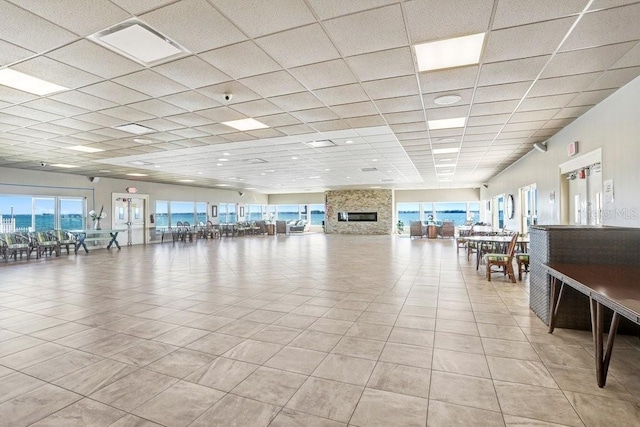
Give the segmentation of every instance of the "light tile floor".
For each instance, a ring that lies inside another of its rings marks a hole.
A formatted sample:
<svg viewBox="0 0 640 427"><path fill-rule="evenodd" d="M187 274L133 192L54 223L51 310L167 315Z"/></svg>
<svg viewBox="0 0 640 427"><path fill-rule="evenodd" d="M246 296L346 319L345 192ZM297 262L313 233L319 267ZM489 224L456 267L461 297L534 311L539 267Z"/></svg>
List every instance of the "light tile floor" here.
<svg viewBox="0 0 640 427"><path fill-rule="evenodd" d="M543 323L528 310L528 281L513 284L497 275L490 284L461 253L458 257L453 240L411 240L404 236L345 236L309 234L285 237L261 236L126 248L119 251L95 250L89 254L0 264L0 424L10 426L269 426L395 426L505 425L640 426L640 342L637 337L618 337L606 388L596 386L590 332L559 329L549 336Z"/></svg>

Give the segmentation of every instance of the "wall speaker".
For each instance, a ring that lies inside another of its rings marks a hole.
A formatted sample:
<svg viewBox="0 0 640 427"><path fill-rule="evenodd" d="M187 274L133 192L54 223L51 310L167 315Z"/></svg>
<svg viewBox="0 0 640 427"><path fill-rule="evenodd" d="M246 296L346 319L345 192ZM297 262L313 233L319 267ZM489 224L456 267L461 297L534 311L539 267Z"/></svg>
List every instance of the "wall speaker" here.
<svg viewBox="0 0 640 427"><path fill-rule="evenodd" d="M543 143L537 143L539 142L535 143L534 142L533 146L536 150L542 153L546 152L547 150L547 148L545 144Z"/></svg>
<svg viewBox="0 0 640 427"><path fill-rule="evenodd" d="M100 179L100 177L89 177L90 182L93 183L97 183Z"/></svg>

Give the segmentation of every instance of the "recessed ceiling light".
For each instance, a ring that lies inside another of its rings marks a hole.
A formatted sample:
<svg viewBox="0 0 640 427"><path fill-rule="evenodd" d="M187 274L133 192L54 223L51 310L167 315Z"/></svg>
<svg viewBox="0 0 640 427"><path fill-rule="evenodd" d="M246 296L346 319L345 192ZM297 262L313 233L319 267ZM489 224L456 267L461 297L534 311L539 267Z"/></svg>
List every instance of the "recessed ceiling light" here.
<svg viewBox="0 0 640 427"><path fill-rule="evenodd" d="M449 173L438 173L440 172L437 173L438 177L443 176L453 176L453 173L447 172Z"/></svg>
<svg viewBox="0 0 640 427"><path fill-rule="evenodd" d="M375 162L379 161L377 160L379 159L373 159L370 161Z"/></svg>
<svg viewBox="0 0 640 427"><path fill-rule="evenodd" d="M51 166L55 167L64 168L76 168L80 166L65 164L61 164L57 163L59 164L52 164Z"/></svg>
<svg viewBox="0 0 640 427"><path fill-rule="evenodd" d="M270 170L265 170L265 172L270 173L275 172L275 170L269 169Z"/></svg>
<svg viewBox="0 0 640 427"><path fill-rule="evenodd" d="M430 130L434 130L443 129L453 128L464 127L466 122L466 117L457 117L459 118L454 118L435 120L428 120L428 126Z"/></svg>
<svg viewBox="0 0 640 427"><path fill-rule="evenodd" d="M182 182L188 183L191 182L195 182L195 180L189 179L182 179L177 181Z"/></svg>
<svg viewBox="0 0 640 427"><path fill-rule="evenodd" d="M223 156L230 156L230 153L226 152L225 153L224 151Z"/></svg>
<svg viewBox="0 0 640 427"><path fill-rule="evenodd" d="M131 124L127 124L113 127L116 129L126 132L139 135L154 132L156 132L156 130L140 125L133 123L129 123Z"/></svg>
<svg viewBox="0 0 640 427"><path fill-rule="evenodd" d="M460 151L459 147L455 147L453 148L445 148L435 149L431 152L434 154L447 154L456 153Z"/></svg>
<svg viewBox="0 0 640 427"><path fill-rule="evenodd" d="M344 142L347 144L351 144L354 142L352 140L348 140Z"/></svg>
<svg viewBox="0 0 640 427"><path fill-rule="evenodd" d="M223 158L219 158L218 161L223 162L228 162L229 160L230 159Z"/></svg>
<svg viewBox="0 0 640 427"><path fill-rule="evenodd" d="M69 88L45 81L21 72L6 68L1 70L0 71L0 85L4 85L9 87L41 96L66 90L69 90Z"/></svg>
<svg viewBox="0 0 640 427"><path fill-rule="evenodd" d="M325 169L323 170L325 171L329 171L332 169L327 168Z"/></svg>
<svg viewBox="0 0 640 427"><path fill-rule="evenodd" d="M143 177L148 176L147 174L139 173L127 173L126 175L130 176L139 177Z"/></svg>
<svg viewBox="0 0 640 427"><path fill-rule="evenodd" d="M425 71L456 67L478 63L482 49L485 33L472 35L438 41L425 43L414 46L418 63L418 68L420 72Z"/></svg>
<svg viewBox="0 0 640 427"><path fill-rule="evenodd" d="M434 103L437 105L441 105L442 106L447 105L451 105L455 104L461 100L461 96L451 94L453 95L446 95L440 96L434 99Z"/></svg>
<svg viewBox="0 0 640 427"><path fill-rule="evenodd" d="M154 30L145 24L135 19L131 19L101 32L89 36L89 39L113 51L128 58L145 65L155 65L164 60L172 59L187 54L188 51L170 39Z"/></svg>
<svg viewBox="0 0 640 427"><path fill-rule="evenodd" d="M198 174L201 175L204 173L201 171L199 171Z"/></svg>
<svg viewBox="0 0 640 427"><path fill-rule="evenodd" d="M257 188L251 187L247 187L244 189L249 190L254 190Z"/></svg>
<svg viewBox="0 0 640 427"><path fill-rule="evenodd" d="M298 160L298 157L294 156L292 156L291 159L294 160Z"/></svg>
<svg viewBox="0 0 640 427"><path fill-rule="evenodd" d="M155 168L159 168L162 166L155 164L157 165L154 165Z"/></svg>
<svg viewBox="0 0 640 427"><path fill-rule="evenodd" d="M263 172L262 174L261 172L261 176L265 176L267 174Z"/></svg>
<svg viewBox="0 0 640 427"><path fill-rule="evenodd" d="M227 184L216 184L217 186L222 187L228 187L231 185Z"/></svg>
<svg viewBox="0 0 640 427"><path fill-rule="evenodd" d="M248 119L233 120L235 121L220 122L223 124L241 131L248 131L252 130L268 128L268 126L252 118L246 118Z"/></svg>
<svg viewBox="0 0 640 427"><path fill-rule="evenodd" d="M457 165L454 163L444 163L440 164L436 164L435 167L454 167Z"/></svg>
<svg viewBox="0 0 640 427"><path fill-rule="evenodd" d="M449 162L454 160L450 158L445 158L447 159L441 159L438 161L443 162Z"/></svg>
<svg viewBox="0 0 640 427"><path fill-rule="evenodd" d="M216 166L222 166L222 163L217 163Z"/></svg>
<svg viewBox="0 0 640 427"><path fill-rule="evenodd" d="M154 164L152 163L139 160L135 160L137 161L131 161L127 163L137 166L150 166Z"/></svg>
<svg viewBox="0 0 640 427"><path fill-rule="evenodd" d="M310 176L309 179L318 179L321 177L319 176Z"/></svg>
<svg viewBox="0 0 640 427"><path fill-rule="evenodd" d="M65 147L67 149L84 152L89 153L93 153L105 151L106 150L91 147L87 146L77 145L79 146Z"/></svg>
<svg viewBox="0 0 640 427"><path fill-rule="evenodd" d="M133 140L134 142L143 144L150 143L153 141L149 139L138 138L134 138Z"/></svg>

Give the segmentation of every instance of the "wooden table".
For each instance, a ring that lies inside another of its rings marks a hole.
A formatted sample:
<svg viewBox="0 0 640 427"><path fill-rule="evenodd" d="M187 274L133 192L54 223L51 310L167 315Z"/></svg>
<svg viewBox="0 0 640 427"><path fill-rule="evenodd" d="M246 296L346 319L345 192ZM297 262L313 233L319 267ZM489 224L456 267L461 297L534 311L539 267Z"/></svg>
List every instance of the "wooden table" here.
<svg viewBox="0 0 640 427"><path fill-rule="evenodd" d="M480 249L481 243L498 243L502 244L506 246L511 242L512 236L504 236L476 235L464 237L467 241L471 241L478 242L478 247L476 250L476 268L478 271L480 260L482 255ZM525 237L519 236L517 240L517 244L521 246L522 252L526 252L526 248L529 242L529 237Z"/></svg>
<svg viewBox="0 0 640 427"><path fill-rule="evenodd" d="M638 283L640 279L640 266L617 265L577 264L549 263L542 266L551 277L551 300L549 318L549 333L553 332L564 285L568 285L589 297L593 338L596 356L596 371L598 386L603 387L606 382L607 373L620 315L640 325L640 287ZM605 349L603 339L603 306L613 310L613 315Z"/></svg>

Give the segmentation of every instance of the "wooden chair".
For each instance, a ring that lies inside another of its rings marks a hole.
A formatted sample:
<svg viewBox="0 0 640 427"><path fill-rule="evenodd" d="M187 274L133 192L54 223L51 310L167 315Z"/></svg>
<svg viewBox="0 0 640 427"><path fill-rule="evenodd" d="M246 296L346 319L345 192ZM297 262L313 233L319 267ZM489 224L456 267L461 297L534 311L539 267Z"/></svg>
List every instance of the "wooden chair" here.
<svg viewBox="0 0 640 427"><path fill-rule="evenodd" d="M439 227L438 232L439 237L444 238L450 238L454 237L455 231L455 223L452 221L443 221L441 226Z"/></svg>
<svg viewBox="0 0 640 427"><path fill-rule="evenodd" d="M515 255L516 259L516 263L518 267L518 280L522 281L522 272L529 272L529 258L530 258L528 253L521 253Z"/></svg>
<svg viewBox="0 0 640 427"><path fill-rule="evenodd" d="M18 233L2 233L0 236L0 243L3 247L3 253L6 263L12 255L16 261L19 253L21 259L24 252L26 255L28 261L34 248L29 239L29 238Z"/></svg>
<svg viewBox="0 0 640 427"><path fill-rule="evenodd" d="M457 254L459 254L459 249L462 248L466 251L468 246L469 241L466 238L470 236L473 232L473 224L469 230L465 230L459 231L459 236L457 239L456 237Z"/></svg>
<svg viewBox="0 0 640 427"><path fill-rule="evenodd" d="M514 253L518 237L518 233L515 233L510 242L506 253L486 253L483 258L486 264L486 276L488 281L491 281L491 274L497 272L501 272L505 275L509 276L510 280L514 283L516 282L513 266L513 261ZM498 270L495 270L491 267L498 267Z"/></svg>
<svg viewBox="0 0 640 427"><path fill-rule="evenodd" d="M75 235L67 231L57 229L59 230L51 230L49 233L58 243L60 250L64 247L68 256L70 253L70 245L75 249L76 244L77 240Z"/></svg>
<svg viewBox="0 0 640 427"><path fill-rule="evenodd" d="M60 256L60 245L58 241L51 235L45 232L39 231L33 233L32 237L36 252L36 257L40 258L41 255L47 255L51 256L55 250L56 256Z"/></svg>
<svg viewBox="0 0 640 427"><path fill-rule="evenodd" d="M423 226L421 221L410 221L410 238L414 237L418 237L422 238L423 234Z"/></svg>
<svg viewBox="0 0 640 427"><path fill-rule="evenodd" d="M276 234L286 234L286 221L276 221Z"/></svg>

